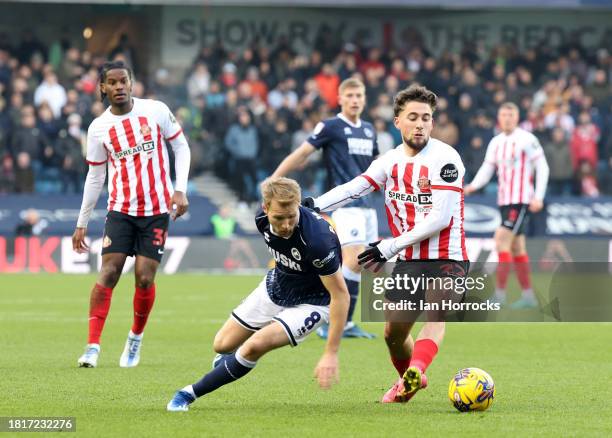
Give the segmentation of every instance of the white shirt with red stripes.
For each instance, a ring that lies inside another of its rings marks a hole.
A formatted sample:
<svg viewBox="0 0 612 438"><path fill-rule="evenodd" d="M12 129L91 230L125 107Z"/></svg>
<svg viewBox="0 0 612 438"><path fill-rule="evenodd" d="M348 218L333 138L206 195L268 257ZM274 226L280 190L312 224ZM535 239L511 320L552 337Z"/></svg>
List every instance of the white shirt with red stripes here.
<svg viewBox="0 0 612 438"><path fill-rule="evenodd" d="M375 190L384 190L385 204L389 227L394 239L381 250L386 257L397 254L400 260L433 260L437 259L468 260L465 244L464 221L463 180L465 169L460 156L454 148L444 142L431 138L426 146L413 157L406 155L403 143L374 161L364 174L343 186L338 187L316 199L314 204L323 211L336 209L356 198L363 196Z"/></svg>
<svg viewBox="0 0 612 438"><path fill-rule="evenodd" d="M538 140L532 133L518 127L510 134L500 133L491 140L488 146L483 164L470 184L476 191L486 185L496 169L498 178L498 205L502 206L514 204L529 204L534 198L542 200L545 194L549 171L542 148ZM534 188L534 176L537 172L537 183Z"/></svg>
<svg viewBox="0 0 612 438"><path fill-rule="evenodd" d="M150 216L168 212L172 209L171 196L174 190L170 176L169 165L169 157L166 142L183 137L181 128L167 106L162 102L154 100L133 98L133 108L129 113L122 115L113 115L109 108L92 122L88 131L86 160L91 166L108 164L109 171L108 184L109 197L107 210L120 212L133 216ZM187 183L187 172L177 170L177 190L185 192Z"/></svg>

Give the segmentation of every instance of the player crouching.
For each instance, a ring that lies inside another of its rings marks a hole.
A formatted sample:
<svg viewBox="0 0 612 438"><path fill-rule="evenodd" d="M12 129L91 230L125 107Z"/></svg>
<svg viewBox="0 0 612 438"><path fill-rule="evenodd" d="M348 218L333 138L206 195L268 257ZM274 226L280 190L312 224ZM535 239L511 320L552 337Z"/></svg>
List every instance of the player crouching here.
<svg viewBox="0 0 612 438"><path fill-rule="evenodd" d="M269 271L256 289L236 308L215 337L213 345L215 351L223 356L215 362L215 367L199 381L176 392L173 398L167 405L168 411L185 411L196 399L244 376L252 370L260 358L274 349L288 345L296 346L323 323L330 321L329 335L324 352L315 370L320 387L327 388L338 378L338 351L349 306L349 294L341 270L341 247L335 232L321 216L300 205L301 193L299 186L294 180L282 177L268 179L262 183L263 210L258 211L255 219L256 224L276 262L276 267Z"/></svg>

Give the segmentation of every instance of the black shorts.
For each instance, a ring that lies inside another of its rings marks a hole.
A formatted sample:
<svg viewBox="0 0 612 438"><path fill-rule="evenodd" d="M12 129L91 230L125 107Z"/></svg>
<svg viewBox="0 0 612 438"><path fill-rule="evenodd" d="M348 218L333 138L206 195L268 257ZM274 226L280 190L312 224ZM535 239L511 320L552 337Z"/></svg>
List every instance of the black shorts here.
<svg viewBox="0 0 612 438"><path fill-rule="evenodd" d="M506 228L512 231L514 235L524 234L529 217L528 204L511 204L509 205L500 206L501 220L501 225Z"/></svg>
<svg viewBox="0 0 612 438"><path fill-rule="evenodd" d="M415 283L404 283L401 289L393 288L385 290L385 298L390 301L397 302L404 300L416 302L425 300L425 293L427 289L428 279L431 279L429 283L435 285L432 279L442 278L463 278L467 277L469 268L469 261L460 261L436 259L438 260L424 260L402 261L397 261L391 275L393 277L401 276L402 277L406 276L416 281L417 288L411 288ZM409 286L407 290L406 284Z"/></svg>
<svg viewBox="0 0 612 438"><path fill-rule="evenodd" d="M151 216L141 217L137 217L114 211L109 211L106 217L102 247L102 254L115 253L123 253L129 256L140 255L153 259L160 262L163 255L169 222L169 213Z"/></svg>

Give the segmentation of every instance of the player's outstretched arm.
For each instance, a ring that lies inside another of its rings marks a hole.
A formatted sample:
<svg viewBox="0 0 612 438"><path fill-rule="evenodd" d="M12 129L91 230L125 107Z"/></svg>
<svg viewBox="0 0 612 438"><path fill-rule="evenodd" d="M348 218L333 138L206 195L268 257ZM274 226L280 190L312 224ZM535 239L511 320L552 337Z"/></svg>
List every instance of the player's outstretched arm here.
<svg viewBox="0 0 612 438"><path fill-rule="evenodd" d="M315 147L306 141L304 141L301 145L284 159L272 175L272 177L280 177L288 175L291 172L295 170L300 169L305 165L309 156L316 151Z"/></svg>
<svg viewBox="0 0 612 438"><path fill-rule="evenodd" d="M106 165L103 163L90 164L84 187L82 203L76 228L72 238L73 250L79 253L87 252L89 249L85 241L86 230L89 219L100 195L106 176Z"/></svg>
<svg viewBox="0 0 612 438"><path fill-rule="evenodd" d="M485 160L479 169L477 173L473 179L465 188L465 195L469 195L479 190L483 187L489 182L493 175L495 171L495 165Z"/></svg>
<svg viewBox="0 0 612 438"><path fill-rule="evenodd" d="M330 307L330 319L328 339L324 352L315 369L315 375L321 388L327 389L339 380L338 352L343 331L346 323L350 300L348 290L340 268L333 274L320 277L323 284L331 296Z"/></svg>
<svg viewBox="0 0 612 438"><path fill-rule="evenodd" d="M321 211L333 211L347 204L376 190L375 186L363 175L360 175L352 180L325 193L314 200L314 207Z"/></svg>

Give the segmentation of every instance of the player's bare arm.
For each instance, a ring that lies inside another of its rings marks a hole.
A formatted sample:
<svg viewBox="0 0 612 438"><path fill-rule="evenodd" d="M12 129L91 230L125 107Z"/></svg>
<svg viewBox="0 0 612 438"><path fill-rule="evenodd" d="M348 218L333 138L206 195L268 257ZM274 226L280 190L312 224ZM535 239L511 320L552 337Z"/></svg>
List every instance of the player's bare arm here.
<svg viewBox="0 0 612 438"><path fill-rule="evenodd" d="M305 165L309 156L316 151L315 147L306 141L305 141L294 151L283 160L273 174L272 177L278 177L285 176L295 170L302 169Z"/></svg>
<svg viewBox="0 0 612 438"><path fill-rule="evenodd" d="M347 287L340 269L335 274L320 277L323 284L330 294L331 299L330 304L330 325L328 338L324 352L315 369L315 376L317 377L320 387L326 389L338 381L339 374L338 371L338 352L343 331L346 322L350 299Z"/></svg>

